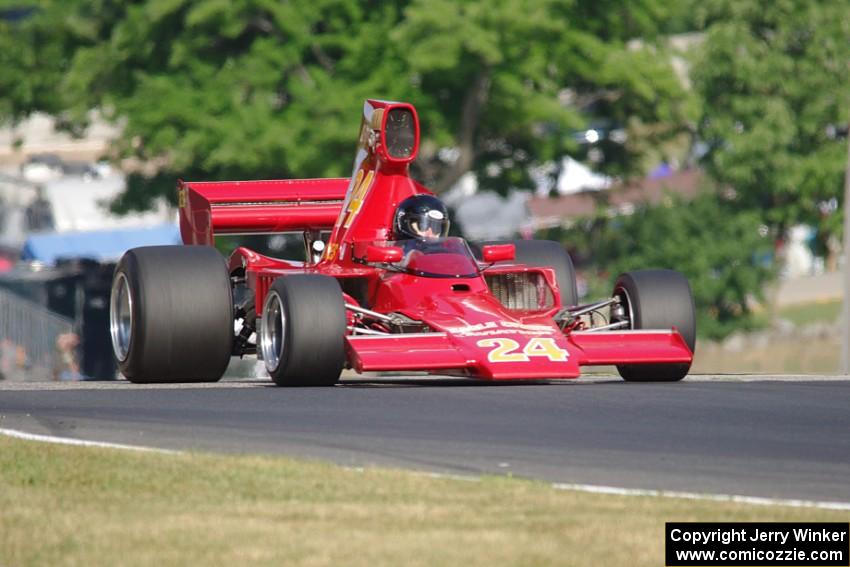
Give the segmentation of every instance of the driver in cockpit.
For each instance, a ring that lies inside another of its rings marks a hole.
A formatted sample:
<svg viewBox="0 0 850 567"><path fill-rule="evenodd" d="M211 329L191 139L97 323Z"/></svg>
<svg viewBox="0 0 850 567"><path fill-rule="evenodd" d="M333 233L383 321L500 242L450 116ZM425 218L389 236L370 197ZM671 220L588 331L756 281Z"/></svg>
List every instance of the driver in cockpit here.
<svg viewBox="0 0 850 567"><path fill-rule="evenodd" d="M427 240L447 237L450 223L446 206L437 198L431 195L422 194L409 197L400 203L395 215L394 225L395 239L400 240L410 239Z"/></svg>
<svg viewBox="0 0 850 567"><path fill-rule="evenodd" d="M448 238L450 223L446 206L435 196L428 194L420 194L407 198L400 203L395 214L393 236L396 240L393 244L403 249L403 257L396 266L413 275L428 277L472 277L478 274L478 267L466 243L461 238Z"/></svg>

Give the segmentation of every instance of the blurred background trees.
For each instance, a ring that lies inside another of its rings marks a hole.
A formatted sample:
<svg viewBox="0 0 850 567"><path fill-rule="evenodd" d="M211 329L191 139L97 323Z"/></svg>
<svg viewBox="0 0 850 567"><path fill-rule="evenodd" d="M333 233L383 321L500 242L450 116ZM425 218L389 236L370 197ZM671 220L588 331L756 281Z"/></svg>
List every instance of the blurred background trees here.
<svg viewBox="0 0 850 567"><path fill-rule="evenodd" d="M704 162L714 179L734 189L737 207L761 212L763 221L778 235L794 224L805 223L816 227L822 253L830 239L840 237L842 217L836 212L842 195L848 143L836 134L850 122L850 21L846 3L839 0L766 2L758 0L713 0L700 4L698 18L706 23L705 41L695 60L691 79L703 105L698 135L712 147Z"/></svg>
<svg viewBox="0 0 850 567"><path fill-rule="evenodd" d="M613 217L603 214L587 219L567 229L559 229L550 234L562 240L574 256L587 256L597 269L588 279L591 295L599 298L610 293L611 281L623 272L651 267L674 269L683 272L689 279L697 311L697 327L701 337L716 339L722 338L736 330L752 330L760 321L753 309L765 299L762 291L773 275L772 263L773 241L766 237L766 226L759 232L760 216L756 211L739 211L736 204L711 191L705 191L690 202L670 195L658 205L639 205L632 214Z"/></svg>
<svg viewBox="0 0 850 567"><path fill-rule="evenodd" d="M362 2L353 0L322 0L306 3L283 3L276 0L153 0L138 2L41 0L32 16L5 29L11 101L4 116L17 119L38 108L61 114L68 128L84 128L89 109L98 108L110 119L123 121L123 134L113 158L133 157L156 166L150 183L131 183L125 205L140 208L154 194L173 191L173 178L338 177L350 173L352 140L363 99L371 97L412 101L420 113L424 137L418 174L438 191L447 189L467 171L497 168L504 186L528 186L528 168L563 154L572 144L568 133L600 118L616 123L660 124L652 136L681 130L687 123L688 97L658 47L626 47L627 39L654 40L665 17L660 1L635 2L626 7L544 0ZM628 146L602 166L617 173L633 171L634 161Z"/></svg>

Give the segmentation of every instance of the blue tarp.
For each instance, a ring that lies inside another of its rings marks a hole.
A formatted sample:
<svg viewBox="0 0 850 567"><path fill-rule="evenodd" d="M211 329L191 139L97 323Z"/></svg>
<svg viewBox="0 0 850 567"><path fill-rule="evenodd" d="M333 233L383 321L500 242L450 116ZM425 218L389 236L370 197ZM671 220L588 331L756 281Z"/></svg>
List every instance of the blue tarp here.
<svg viewBox="0 0 850 567"><path fill-rule="evenodd" d="M175 245L181 243L179 228L171 223L150 227L126 229L117 229L77 232L49 233L33 235L26 240L20 258L26 261L38 261L50 264L62 259L91 259L103 262L117 261L128 249L140 246L159 245Z"/></svg>

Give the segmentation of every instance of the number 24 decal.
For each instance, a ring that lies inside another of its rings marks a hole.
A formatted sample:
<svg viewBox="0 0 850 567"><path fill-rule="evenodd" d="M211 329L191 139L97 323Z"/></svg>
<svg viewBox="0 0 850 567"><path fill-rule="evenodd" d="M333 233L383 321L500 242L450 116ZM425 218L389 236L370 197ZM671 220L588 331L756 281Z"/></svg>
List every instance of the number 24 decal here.
<svg viewBox="0 0 850 567"><path fill-rule="evenodd" d="M477 346L492 349L488 354L488 361L493 362L529 362L531 357L545 357L554 362L568 361L569 352L557 346L554 339L536 337L529 340L524 349L516 340L504 338L494 338L482 339L477 342Z"/></svg>

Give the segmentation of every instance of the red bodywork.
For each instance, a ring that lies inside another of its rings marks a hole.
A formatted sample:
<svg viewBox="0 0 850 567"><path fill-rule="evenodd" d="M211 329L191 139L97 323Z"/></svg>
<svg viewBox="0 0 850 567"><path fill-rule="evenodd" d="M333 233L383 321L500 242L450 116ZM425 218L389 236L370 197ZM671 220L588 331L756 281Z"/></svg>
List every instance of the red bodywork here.
<svg viewBox="0 0 850 567"><path fill-rule="evenodd" d="M179 191L181 232L185 244L213 245L215 234L299 232L310 234L331 233L319 262L290 261L263 256L243 247L234 251L229 260L230 273L245 276L247 284L255 293L258 316L273 279L295 273L317 273L337 278L347 303L385 314L397 313L428 325L425 330L388 335L351 335L345 336L349 366L357 371L420 371L495 379L554 379L578 377L581 366L650 363L691 363L692 353L676 330L595 332L562 330L552 318L562 306L553 269L500 262L480 272L477 264L469 277L425 277L388 270L385 265L366 262L366 255L393 239L393 215L399 203L409 196L431 192L409 177L409 165L415 158L419 141L419 127L415 109L409 104L369 100L365 102L352 178L224 182L180 182ZM492 293L486 278L530 272L538 282L540 301L535 309L509 309ZM387 119L393 109L412 118L413 142L400 156L394 156L387 142ZM470 259L437 254L428 261L462 264Z"/></svg>

